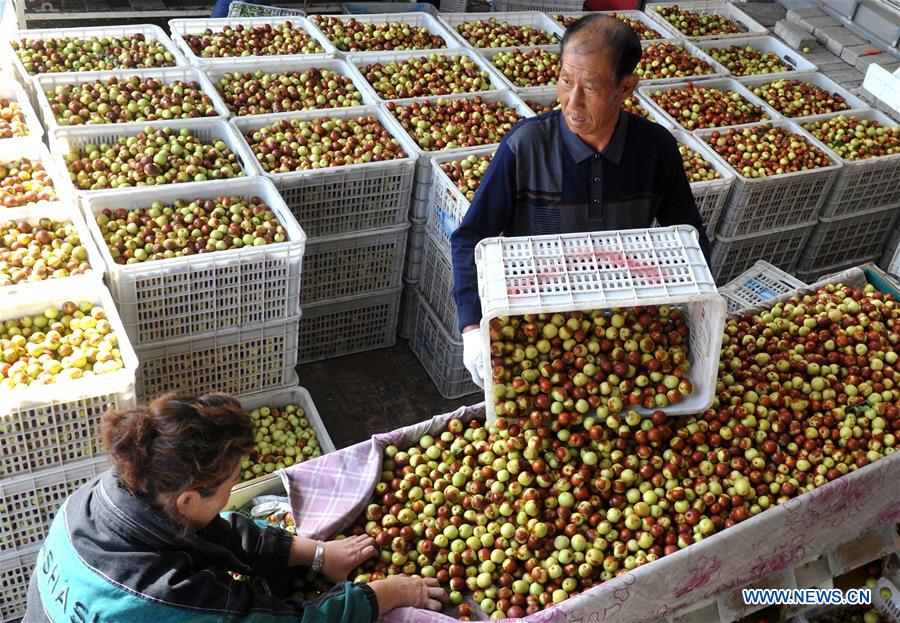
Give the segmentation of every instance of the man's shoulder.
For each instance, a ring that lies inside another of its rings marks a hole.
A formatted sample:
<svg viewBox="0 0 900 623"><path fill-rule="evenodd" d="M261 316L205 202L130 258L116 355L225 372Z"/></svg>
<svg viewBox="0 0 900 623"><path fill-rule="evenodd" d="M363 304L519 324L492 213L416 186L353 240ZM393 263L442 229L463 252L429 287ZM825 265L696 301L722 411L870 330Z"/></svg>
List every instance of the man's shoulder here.
<svg viewBox="0 0 900 623"><path fill-rule="evenodd" d="M659 124L632 113L627 113L629 116L629 139L637 139L635 143L639 142L641 146L652 145L664 146L668 148L676 142L675 137L666 128Z"/></svg>
<svg viewBox="0 0 900 623"><path fill-rule="evenodd" d="M505 141L508 147L515 153L524 146L533 146L543 144L554 145L558 136L560 119L560 115L558 109L537 116L524 119L516 124L506 137Z"/></svg>

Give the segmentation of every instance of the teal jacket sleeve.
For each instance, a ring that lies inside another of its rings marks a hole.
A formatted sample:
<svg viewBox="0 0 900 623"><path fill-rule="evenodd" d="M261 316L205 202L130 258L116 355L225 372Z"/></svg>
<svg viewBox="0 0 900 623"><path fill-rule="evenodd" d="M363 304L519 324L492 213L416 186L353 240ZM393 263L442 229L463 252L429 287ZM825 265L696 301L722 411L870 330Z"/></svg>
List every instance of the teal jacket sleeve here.
<svg viewBox="0 0 900 623"><path fill-rule="evenodd" d="M315 600L305 603L301 623L373 623L378 618L379 610L377 600L373 590L367 584L354 584L350 582L343 582L336 585L329 591Z"/></svg>

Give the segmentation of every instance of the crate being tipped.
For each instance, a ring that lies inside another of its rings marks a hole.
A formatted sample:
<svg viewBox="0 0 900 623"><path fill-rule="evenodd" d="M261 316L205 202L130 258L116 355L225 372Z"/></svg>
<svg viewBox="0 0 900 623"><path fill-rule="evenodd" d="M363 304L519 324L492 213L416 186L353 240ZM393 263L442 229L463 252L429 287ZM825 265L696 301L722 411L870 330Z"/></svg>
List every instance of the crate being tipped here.
<svg viewBox="0 0 900 623"><path fill-rule="evenodd" d="M660 228L482 240L475 249L482 313L481 328L486 351L484 375L488 416L527 417L536 412L546 421L553 418L603 417L633 409L645 415L660 408L670 415L700 413L712 403L726 309L702 253L696 231L688 225ZM541 390L532 397L533 383Z"/></svg>

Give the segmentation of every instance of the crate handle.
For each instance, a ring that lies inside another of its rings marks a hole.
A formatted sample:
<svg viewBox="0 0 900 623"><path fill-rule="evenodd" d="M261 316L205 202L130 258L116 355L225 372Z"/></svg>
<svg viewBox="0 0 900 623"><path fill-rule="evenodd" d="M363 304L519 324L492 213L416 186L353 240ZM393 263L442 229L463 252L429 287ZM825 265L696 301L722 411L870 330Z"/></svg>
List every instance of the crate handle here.
<svg viewBox="0 0 900 623"><path fill-rule="evenodd" d="M792 58L790 54L785 54L783 58L783 60L787 62L793 69L796 69L799 64L798 61L793 58Z"/></svg>

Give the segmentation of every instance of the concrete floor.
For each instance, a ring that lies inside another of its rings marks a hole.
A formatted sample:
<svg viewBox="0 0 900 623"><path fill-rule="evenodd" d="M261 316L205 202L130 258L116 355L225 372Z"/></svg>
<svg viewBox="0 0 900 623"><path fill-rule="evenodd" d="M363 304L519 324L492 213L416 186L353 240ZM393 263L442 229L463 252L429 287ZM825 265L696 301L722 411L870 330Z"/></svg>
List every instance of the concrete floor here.
<svg viewBox="0 0 900 623"><path fill-rule="evenodd" d="M405 340L399 338L393 347L301 365L297 367L301 385L309 391L320 415L336 447L341 448L368 439L373 434L388 431L427 419L434 415L449 412L462 405L474 404L483 400L483 395L475 394L452 400L446 400L441 396Z"/></svg>

